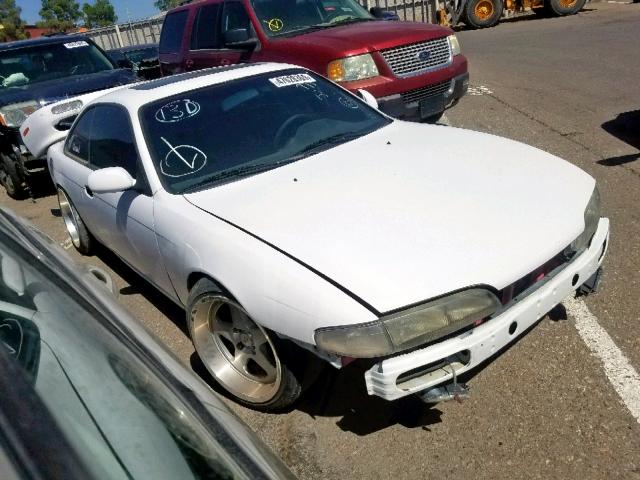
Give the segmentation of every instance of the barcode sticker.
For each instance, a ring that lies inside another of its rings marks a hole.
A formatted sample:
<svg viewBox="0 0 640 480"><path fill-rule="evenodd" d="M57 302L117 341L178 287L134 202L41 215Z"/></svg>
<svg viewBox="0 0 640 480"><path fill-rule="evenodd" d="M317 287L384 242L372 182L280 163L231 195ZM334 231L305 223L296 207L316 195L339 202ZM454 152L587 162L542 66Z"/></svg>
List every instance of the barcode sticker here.
<svg viewBox="0 0 640 480"><path fill-rule="evenodd" d="M294 75L289 75L272 78L269 79L270 82L279 88L288 86L293 85L311 83L315 83L315 79L307 74L292 74Z"/></svg>

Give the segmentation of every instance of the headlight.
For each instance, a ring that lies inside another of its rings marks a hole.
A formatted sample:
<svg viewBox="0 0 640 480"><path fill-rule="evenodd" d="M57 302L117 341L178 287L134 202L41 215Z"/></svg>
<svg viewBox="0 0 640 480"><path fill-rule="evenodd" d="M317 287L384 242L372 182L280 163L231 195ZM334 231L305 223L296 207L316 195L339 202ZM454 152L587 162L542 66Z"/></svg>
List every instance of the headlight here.
<svg viewBox="0 0 640 480"><path fill-rule="evenodd" d="M81 100L74 100L72 101L58 104L52 107L51 110L52 114L59 114L71 111L79 110L82 107L83 103Z"/></svg>
<svg viewBox="0 0 640 480"><path fill-rule="evenodd" d="M449 44L452 54L452 56L459 55L461 52L460 45L456 36L457 35L450 35L448 38Z"/></svg>
<svg viewBox="0 0 640 480"><path fill-rule="evenodd" d="M328 78L333 81L338 82L359 80L378 76L379 72L371 54L363 54L359 55L335 60L329 63L328 68Z"/></svg>
<svg viewBox="0 0 640 480"><path fill-rule="evenodd" d="M383 356L412 348L452 333L494 314L502 305L493 293L483 289L471 289L444 297L385 317L375 322L350 326L318 329L315 334L315 341L319 348L338 355L359 358L367 358Z"/></svg>
<svg viewBox="0 0 640 480"><path fill-rule="evenodd" d="M39 103L35 101L26 102L11 104L0 108L0 123L9 127L20 127L20 126L28 116L40 107Z"/></svg>
<svg viewBox="0 0 640 480"><path fill-rule="evenodd" d="M601 204L599 191L596 185L593 191L590 199L584 211L584 230L571 244L570 248L575 252L579 252L587 248L591 240L597 229L600 217Z"/></svg>

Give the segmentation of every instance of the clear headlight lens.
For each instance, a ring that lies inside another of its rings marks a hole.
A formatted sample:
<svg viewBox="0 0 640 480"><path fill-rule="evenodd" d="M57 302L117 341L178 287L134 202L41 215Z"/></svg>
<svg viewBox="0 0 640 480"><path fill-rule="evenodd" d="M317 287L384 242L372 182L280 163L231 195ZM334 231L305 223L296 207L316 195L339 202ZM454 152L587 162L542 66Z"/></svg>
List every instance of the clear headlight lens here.
<svg viewBox="0 0 640 480"><path fill-rule="evenodd" d="M340 355L358 358L367 358L383 356L415 347L454 332L494 314L502 305L493 293L483 289L472 289L443 297L428 303L384 317L375 322L350 326L318 329L315 334L315 340L318 347L326 351Z"/></svg>
<svg viewBox="0 0 640 480"><path fill-rule="evenodd" d="M338 82L359 80L378 76L379 72L371 54L363 54L359 55L335 60L329 63L328 68L328 78L333 81Z"/></svg>
<svg viewBox="0 0 640 480"><path fill-rule="evenodd" d="M25 121L28 116L40 107L39 103L35 101L26 102L11 104L0 108L0 123L9 127L20 127L23 122Z"/></svg>
<svg viewBox="0 0 640 480"><path fill-rule="evenodd" d="M52 107L51 110L52 114L59 114L71 111L79 110L82 107L83 103L81 100L74 100L72 101L58 104Z"/></svg>
<svg viewBox="0 0 640 480"><path fill-rule="evenodd" d="M452 56L458 55L462 52L461 51L460 45L456 36L457 35L450 35L448 38L449 44L452 54Z"/></svg>
<svg viewBox="0 0 640 480"><path fill-rule="evenodd" d="M601 203L600 194L597 186L595 186L590 199L584 211L584 230L571 244L570 248L575 252L579 252L587 248L592 238L596 231L600 219Z"/></svg>

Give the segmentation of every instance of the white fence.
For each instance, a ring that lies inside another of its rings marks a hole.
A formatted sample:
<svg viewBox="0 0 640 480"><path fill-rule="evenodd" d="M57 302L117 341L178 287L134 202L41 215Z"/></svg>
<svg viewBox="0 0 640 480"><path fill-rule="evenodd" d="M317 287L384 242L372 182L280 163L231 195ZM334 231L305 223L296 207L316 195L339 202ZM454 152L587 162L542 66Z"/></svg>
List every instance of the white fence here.
<svg viewBox="0 0 640 480"><path fill-rule="evenodd" d="M84 34L91 38L101 47L105 50L109 50L128 46L159 42L163 19L163 16L140 21L124 23L106 27L90 30Z"/></svg>

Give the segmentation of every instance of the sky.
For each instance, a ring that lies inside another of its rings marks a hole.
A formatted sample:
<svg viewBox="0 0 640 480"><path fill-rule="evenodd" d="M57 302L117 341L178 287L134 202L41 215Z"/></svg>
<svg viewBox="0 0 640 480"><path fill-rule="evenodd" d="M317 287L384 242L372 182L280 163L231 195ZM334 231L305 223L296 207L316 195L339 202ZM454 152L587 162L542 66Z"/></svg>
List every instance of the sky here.
<svg viewBox="0 0 640 480"><path fill-rule="evenodd" d="M110 0L114 7L118 18L118 22L121 23L131 20L142 19L158 13L158 11L153 4L153 0ZM41 6L41 0L16 0L16 4L22 9L21 17L29 24L33 24L40 20L39 13ZM76 0L82 6L83 3L93 3L95 0Z"/></svg>

